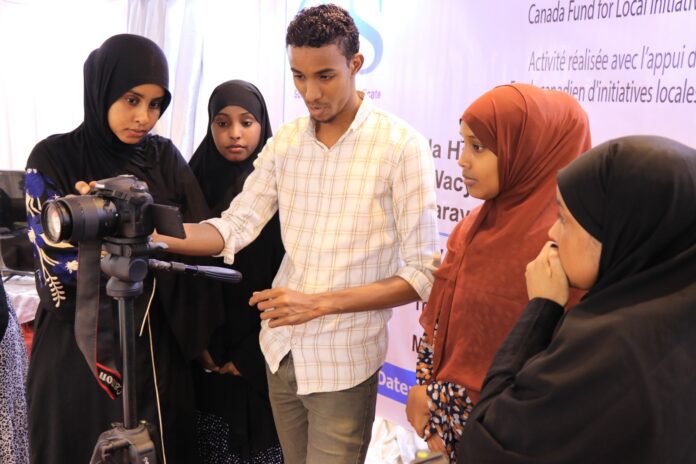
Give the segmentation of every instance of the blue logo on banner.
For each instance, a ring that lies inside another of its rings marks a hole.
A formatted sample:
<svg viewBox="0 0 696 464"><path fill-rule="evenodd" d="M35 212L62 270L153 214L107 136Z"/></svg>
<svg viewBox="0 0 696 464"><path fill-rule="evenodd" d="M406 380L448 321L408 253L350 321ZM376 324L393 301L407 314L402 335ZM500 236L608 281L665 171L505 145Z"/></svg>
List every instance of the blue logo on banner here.
<svg viewBox="0 0 696 464"><path fill-rule="evenodd" d="M385 363L378 374L378 393L401 403L406 404L410 387L416 384L416 376L414 370L407 370L389 363Z"/></svg>
<svg viewBox="0 0 696 464"><path fill-rule="evenodd" d="M375 70L381 60L383 52L383 42L378 31L364 20L357 15L354 6L354 0L349 0L349 6L347 9L353 18L361 34L374 48L374 58L373 62L365 66L360 70L359 74L367 74ZM304 8L308 0L302 0L298 8L298 12ZM381 13L382 7L382 1L379 0L379 10Z"/></svg>

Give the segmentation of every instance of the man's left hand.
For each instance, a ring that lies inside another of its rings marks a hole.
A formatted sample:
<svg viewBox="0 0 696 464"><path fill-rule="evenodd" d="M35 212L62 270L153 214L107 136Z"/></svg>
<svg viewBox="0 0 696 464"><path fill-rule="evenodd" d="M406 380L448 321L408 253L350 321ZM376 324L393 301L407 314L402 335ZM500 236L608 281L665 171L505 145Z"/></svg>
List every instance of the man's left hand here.
<svg viewBox="0 0 696 464"><path fill-rule="evenodd" d="M273 327L302 324L311 320L324 314L320 306L319 299L316 295L310 295L298 292L285 288L280 287L256 292L255 291L249 301L250 306L256 305L258 310L262 312L260 316L262 320L269 320L269 326Z"/></svg>

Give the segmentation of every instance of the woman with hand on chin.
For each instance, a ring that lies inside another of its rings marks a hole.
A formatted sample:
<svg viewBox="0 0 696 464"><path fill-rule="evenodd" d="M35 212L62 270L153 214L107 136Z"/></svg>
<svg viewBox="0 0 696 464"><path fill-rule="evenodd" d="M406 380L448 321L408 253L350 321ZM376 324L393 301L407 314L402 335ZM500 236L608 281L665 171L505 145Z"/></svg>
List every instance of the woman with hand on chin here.
<svg viewBox="0 0 696 464"><path fill-rule="evenodd" d="M558 175L559 217L548 233L551 240L527 268L526 279L530 301L498 352L485 379L480 400L470 415L458 448L458 462L463 463L667 463L696 462L696 376L692 365L696 356L696 186L696 150L669 139L637 135L609 141L585 153ZM580 303L564 313L570 287L588 290Z"/></svg>

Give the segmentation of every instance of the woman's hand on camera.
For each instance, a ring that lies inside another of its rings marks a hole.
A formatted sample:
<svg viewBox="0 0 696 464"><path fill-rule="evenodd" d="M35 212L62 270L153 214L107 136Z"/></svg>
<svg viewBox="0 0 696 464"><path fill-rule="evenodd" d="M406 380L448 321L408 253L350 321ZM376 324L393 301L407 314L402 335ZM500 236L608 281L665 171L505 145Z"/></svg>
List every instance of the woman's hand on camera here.
<svg viewBox="0 0 696 464"><path fill-rule="evenodd" d="M544 298L555 302L563 306L567 303L569 296L569 286L567 277L561 265L557 245L550 241L546 243L537 257L527 265L525 274L527 287L528 296L530 300L534 298Z"/></svg>
<svg viewBox="0 0 696 464"><path fill-rule="evenodd" d="M96 181L91 181L88 183L85 181L78 181L75 185L75 189L79 194L83 195L88 194L91 190L96 185Z"/></svg>

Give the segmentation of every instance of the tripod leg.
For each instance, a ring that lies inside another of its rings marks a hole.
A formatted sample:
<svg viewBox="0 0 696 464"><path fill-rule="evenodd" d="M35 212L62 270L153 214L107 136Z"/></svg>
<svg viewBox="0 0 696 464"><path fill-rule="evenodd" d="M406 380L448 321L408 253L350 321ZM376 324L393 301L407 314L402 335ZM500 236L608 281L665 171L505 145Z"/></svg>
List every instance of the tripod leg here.
<svg viewBox="0 0 696 464"><path fill-rule="evenodd" d="M124 428L129 429L137 427L137 410L136 393L135 370L136 348L135 349L134 308L133 298L128 297L118 299L120 334L120 340L123 364L123 394Z"/></svg>

